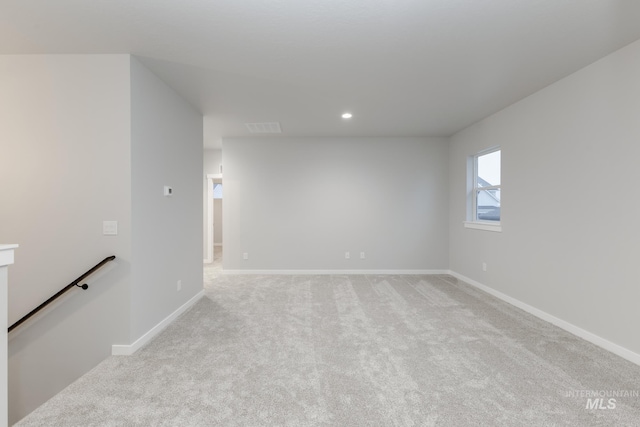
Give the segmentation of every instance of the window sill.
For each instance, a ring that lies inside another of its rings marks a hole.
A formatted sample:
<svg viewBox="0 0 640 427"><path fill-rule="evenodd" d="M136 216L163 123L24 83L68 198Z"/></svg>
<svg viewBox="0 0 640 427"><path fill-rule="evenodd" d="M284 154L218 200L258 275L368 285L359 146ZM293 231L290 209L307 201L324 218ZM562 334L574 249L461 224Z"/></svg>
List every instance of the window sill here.
<svg viewBox="0 0 640 427"><path fill-rule="evenodd" d="M483 222L464 221L464 227L474 229L495 232L501 232L502 230L501 225L499 224L495 224Z"/></svg>

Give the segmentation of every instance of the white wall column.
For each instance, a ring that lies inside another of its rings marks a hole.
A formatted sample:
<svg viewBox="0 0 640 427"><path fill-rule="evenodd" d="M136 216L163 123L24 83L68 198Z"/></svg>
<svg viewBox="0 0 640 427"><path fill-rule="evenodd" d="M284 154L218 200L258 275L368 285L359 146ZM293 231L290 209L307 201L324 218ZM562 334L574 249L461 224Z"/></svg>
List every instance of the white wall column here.
<svg viewBox="0 0 640 427"><path fill-rule="evenodd" d="M8 363L7 359L8 357L7 348L8 336L7 332L8 324L7 316L8 306L8 266L14 263L14 250L19 245L14 245L0 244L0 427L6 427L8 424L8 374L7 369Z"/></svg>

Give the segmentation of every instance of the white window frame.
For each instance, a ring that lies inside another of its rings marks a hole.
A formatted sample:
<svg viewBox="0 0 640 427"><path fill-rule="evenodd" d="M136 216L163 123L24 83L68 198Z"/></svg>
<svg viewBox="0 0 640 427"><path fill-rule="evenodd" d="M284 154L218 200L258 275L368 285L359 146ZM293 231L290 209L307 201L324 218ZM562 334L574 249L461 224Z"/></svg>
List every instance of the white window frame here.
<svg viewBox="0 0 640 427"><path fill-rule="evenodd" d="M501 147L497 146L479 152L474 155L469 157L467 167L467 219L464 223L464 227L474 229L497 232L502 232L501 221L477 220L477 196L479 190L501 190L501 184L492 186L482 187L478 186L478 158L497 151L501 151Z"/></svg>

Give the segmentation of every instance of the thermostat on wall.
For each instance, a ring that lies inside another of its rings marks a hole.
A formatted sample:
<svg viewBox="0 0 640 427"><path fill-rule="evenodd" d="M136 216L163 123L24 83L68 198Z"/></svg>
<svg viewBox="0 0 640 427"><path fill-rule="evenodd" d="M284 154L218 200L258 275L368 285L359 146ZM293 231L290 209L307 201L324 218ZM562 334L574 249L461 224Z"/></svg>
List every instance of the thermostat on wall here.
<svg viewBox="0 0 640 427"><path fill-rule="evenodd" d="M167 196L171 196L173 193L172 187L168 186L164 186L164 195Z"/></svg>

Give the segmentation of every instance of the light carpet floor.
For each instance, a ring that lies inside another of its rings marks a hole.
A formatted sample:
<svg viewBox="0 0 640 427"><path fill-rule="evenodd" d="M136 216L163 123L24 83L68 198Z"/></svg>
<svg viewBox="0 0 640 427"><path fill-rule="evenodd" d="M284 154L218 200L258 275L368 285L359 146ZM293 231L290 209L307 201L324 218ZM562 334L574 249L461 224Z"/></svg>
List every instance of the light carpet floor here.
<svg viewBox="0 0 640 427"><path fill-rule="evenodd" d="M640 397L634 395L640 388L640 368L448 276L217 276L206 285L206 296L149 344L131 357L111 357L20 422L19 426L483 426L640 426ZM605 394L604 403L587 409L592 393ZM612 393L620 393L612 408L606 410Z"/></svg>

